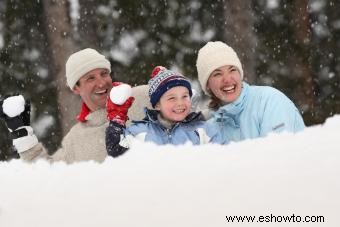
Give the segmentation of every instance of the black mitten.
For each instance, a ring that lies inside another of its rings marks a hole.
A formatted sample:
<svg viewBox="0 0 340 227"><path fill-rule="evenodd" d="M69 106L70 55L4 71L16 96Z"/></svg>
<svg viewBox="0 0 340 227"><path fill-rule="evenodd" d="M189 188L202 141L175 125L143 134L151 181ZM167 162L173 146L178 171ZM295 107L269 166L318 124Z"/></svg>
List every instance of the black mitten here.
<svg viewBox="0 0 340 227"><path fill-rule="evenodd" d="M21 94L16 96L10 96L0 101L0 117L5 123L10 133L11 138L13 142L13 144L17 151L19 153L23 152L31 148L36 145L38 141L35 135L34 135L32 127L30 127L30 102L25 100Z"/></svg>

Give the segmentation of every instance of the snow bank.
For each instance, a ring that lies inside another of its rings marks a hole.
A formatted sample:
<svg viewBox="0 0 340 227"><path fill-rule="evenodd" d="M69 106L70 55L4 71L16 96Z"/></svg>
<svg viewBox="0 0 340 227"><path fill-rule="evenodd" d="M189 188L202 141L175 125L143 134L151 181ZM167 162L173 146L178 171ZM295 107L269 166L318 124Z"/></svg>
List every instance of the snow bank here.
<svg viewBox="0 0 340 227"><path fill-rule="evenodd" d="M127 154L117 159L108 158L103 164L90 162L67 165L63 163L49 164L43 161L33 164L27 164L18 160L7 163L0 163L0 227L27 226L41 227L82 226L111 226L186 226L303 226L340 226L340 115L329 119L324 126L311 127L295 135L287 133L254 140L250 140L225 146L211 145L196 147L188 145L176 147L170 146L156 146L152 144L136 143ZM256 216L254 222L228 222L226 216ZM324 222L302 222L306 220L316 221L317 216L323 217ZM288 223L283 220L284 216L295 217ZM312 216L315 219L305 219Z"/></svg>

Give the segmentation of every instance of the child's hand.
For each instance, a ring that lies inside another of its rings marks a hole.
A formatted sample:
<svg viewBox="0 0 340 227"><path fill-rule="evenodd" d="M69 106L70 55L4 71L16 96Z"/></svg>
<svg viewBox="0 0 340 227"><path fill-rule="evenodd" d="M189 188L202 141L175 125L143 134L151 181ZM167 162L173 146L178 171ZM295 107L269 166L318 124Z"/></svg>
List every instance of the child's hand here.
<svg viewBox="0 0 340 227"><path fill-rule="evenodd" d="M127 120L128 120L128 115L127 117L128 110L131 106L135 98L131 97L132 91L131 86L127 84L123 84L118 82L116 82L112 85L115 86L111 89L110 94L107 99L106 105L107 115L108 120L117 122L118 123L122 125L124 125Z"/></svg>
<svg viewBox="0 0 340 227"><path fill-rule="evenodd" d="M110 92L110 99L114 104L121 105L132 95L132 89L130 85L121 83L119 82L114 82L113 85L113 87Z"/></svg>

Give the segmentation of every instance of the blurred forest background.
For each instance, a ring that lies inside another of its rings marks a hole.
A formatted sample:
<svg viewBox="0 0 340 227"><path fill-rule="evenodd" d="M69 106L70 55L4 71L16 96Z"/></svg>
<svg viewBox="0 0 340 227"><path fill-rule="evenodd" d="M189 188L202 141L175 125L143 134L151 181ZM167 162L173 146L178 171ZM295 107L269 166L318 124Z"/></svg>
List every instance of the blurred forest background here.
<svg viewBox="0 0 340 227"><path fill-rule="evenodd" d="M78 99L68 88L64 77L66 59L72 53L83 48L92 47L108 57L111 61L113 79L136 85L147 83L152 68L157 65L163 65L178 71L194 80L197 76L195 65L197 52L208 40L222 40L234 48L241 59L245 72L245 80L252 84L272 86L284 92L299 108L307 125L323 123L325 119L340 112L340 1L330 0L256 0L250 1L227 0L0 0L0 98L9 93L21 93L32 102L32 125L38 137L51 152L58 147L63 136L75 122L75 117L79 110L80 103ZM0 160L10 158L12 149L5 126L0 122Z"/></svg>

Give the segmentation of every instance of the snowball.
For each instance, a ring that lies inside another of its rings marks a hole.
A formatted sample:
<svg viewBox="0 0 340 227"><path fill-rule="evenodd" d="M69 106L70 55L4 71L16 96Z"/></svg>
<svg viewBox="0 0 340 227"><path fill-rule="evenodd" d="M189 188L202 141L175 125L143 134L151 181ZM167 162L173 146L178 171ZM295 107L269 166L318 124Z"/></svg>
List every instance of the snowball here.
<svg viewBox="0 0 340 227"><path fill-rule="evenodd" d="M110 98L112 102L118 105L122 105L130 96L131 98L132 93L132 89L130 85L126 84L123 84L116 86L112 88L110 94Z"/></svg>
<svg viewBox="0 0 340 227"><path fill-rule="evenodd" d="M21 95L17 95L19 96L14 96L6 98L3 103L2 107L5 114L10 117L14 117L19 115L24 111L25 107L25 101L23 96Z"/></svg>

